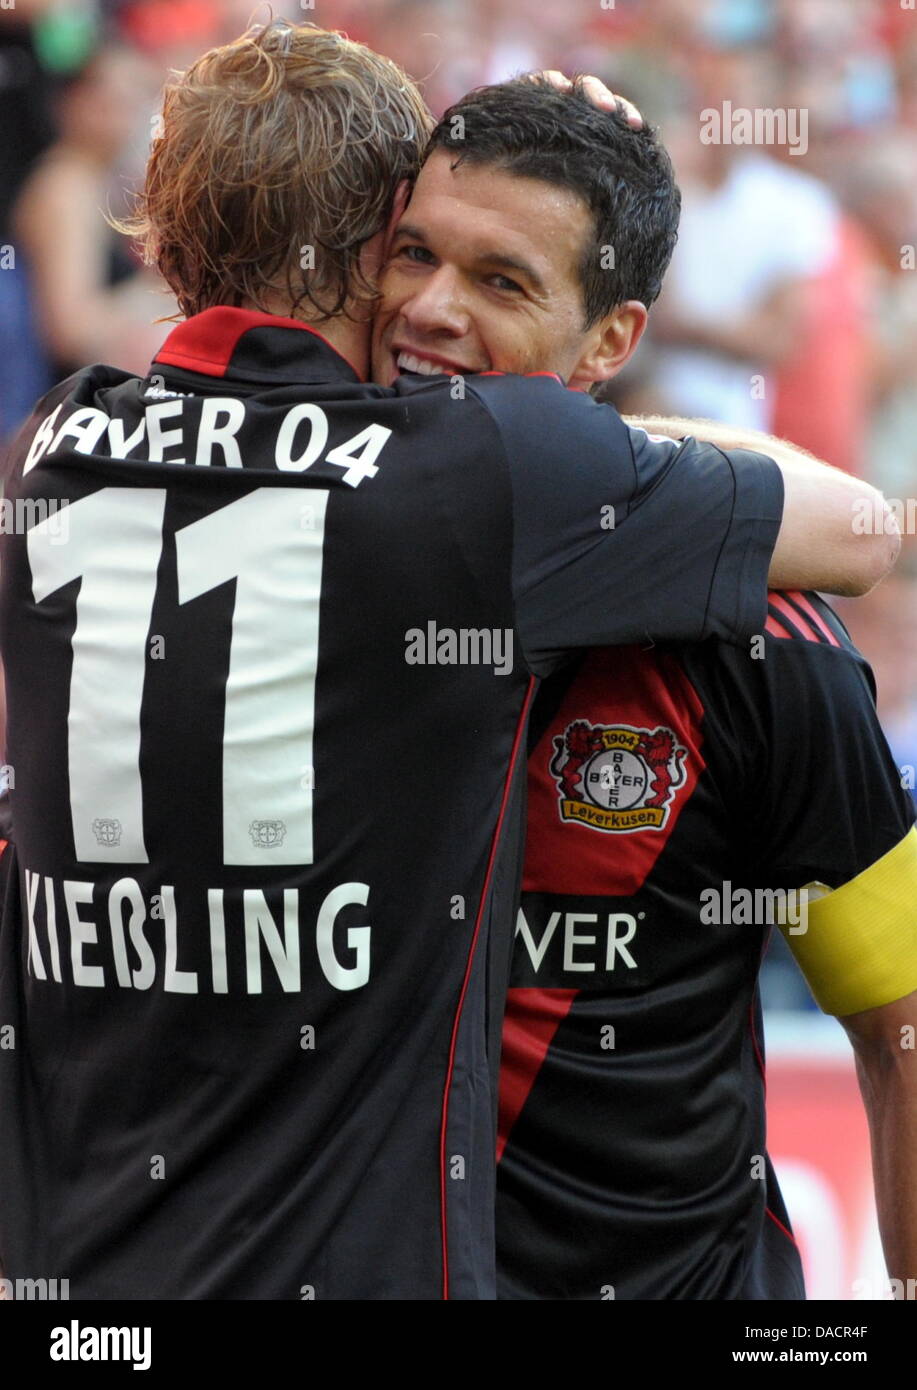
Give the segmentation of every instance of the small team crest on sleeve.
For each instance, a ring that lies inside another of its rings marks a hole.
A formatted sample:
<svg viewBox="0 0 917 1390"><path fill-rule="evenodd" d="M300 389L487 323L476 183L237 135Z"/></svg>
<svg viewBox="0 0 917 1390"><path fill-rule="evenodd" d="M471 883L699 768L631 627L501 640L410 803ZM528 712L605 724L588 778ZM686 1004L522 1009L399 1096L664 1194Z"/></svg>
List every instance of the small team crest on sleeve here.
<svg viewBox="0 0 917 1390"><path fill-rule="evenodd" d="M642 729L626 725L604 726L578 720L568 725L563 735L555 736L550 771L558 784L560 819L577 821L602 831L624 832L664 829L675 794L686 782L686 751L670 728Z"/></svg>

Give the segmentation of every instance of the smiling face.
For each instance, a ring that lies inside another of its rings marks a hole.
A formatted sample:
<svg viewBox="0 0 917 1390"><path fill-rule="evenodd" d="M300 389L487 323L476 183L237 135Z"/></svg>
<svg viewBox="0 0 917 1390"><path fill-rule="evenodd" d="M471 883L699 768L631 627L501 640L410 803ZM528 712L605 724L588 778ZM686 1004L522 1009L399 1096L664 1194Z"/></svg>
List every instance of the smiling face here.
<svg viewBox="0 0 917 1390"><path fill-rule="evenodd" d="M380 282L382 296L374 325L373 376L377 383L389 386L402 371L450 375L492 371L521 373L550 370L583 389L602 374L594 359L608 332L602 322L587 330L579 269L588 238L593 235L593 218L587 205L573 191L531 178L514 176L488 165L465 162L455 166L455 154L437 149L426 162L394 236L390 260Z"/></svg>

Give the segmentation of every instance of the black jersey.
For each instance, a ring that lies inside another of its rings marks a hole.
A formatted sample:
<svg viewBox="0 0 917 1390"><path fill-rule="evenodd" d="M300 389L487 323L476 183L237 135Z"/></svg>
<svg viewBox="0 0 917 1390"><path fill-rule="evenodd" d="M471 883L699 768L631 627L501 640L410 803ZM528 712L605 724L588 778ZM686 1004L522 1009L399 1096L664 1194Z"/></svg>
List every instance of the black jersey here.
<svg viewBox="0 0 917 1390"><path fill-rule="evenodd" d="M412 377L387 390L366 384L318 334L290 321L219 307L178 326L143 380L100 366L82 372L46 397L16 448L0 602L8 692L16 872L3 922L1 1019L16 1024L17 1047L0 1052L0 1260L8 1277L69 1277L71 1297L420 1298L492 1296L496 1074L521 848L525 713L535 681L581 644L754 631L764 619L765 573L783 498L777 467L755 455L732 456L695 444L656 444L550 377L469 379L465 390Z"/></svg>
<svg viewBox="0 0 917 1390"><path fill-rule="evenodd" d="M765 1145L764 1058L757 979L769 925L783 905L791 931L802 927L802 902L788 892L817 880L835 888L869 866L905 837L915 815L877 720L871 672L830 607L814 594L771 594L766 629L747 647L718 642L588 653L577 674L545 682L536 707L529 771L529 835L504 1036L499 1138L498 1253L501 1298L790 1299L804 1297L800 1262Z"/></svg>

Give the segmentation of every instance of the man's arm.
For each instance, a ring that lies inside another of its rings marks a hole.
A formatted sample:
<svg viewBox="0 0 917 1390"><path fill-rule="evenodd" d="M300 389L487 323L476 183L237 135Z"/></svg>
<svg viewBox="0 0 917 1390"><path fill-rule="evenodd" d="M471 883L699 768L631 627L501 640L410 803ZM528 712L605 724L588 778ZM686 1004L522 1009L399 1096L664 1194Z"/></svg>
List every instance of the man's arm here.
<svg viewBox="0 0 917 1390"><path fill-rule="evenodd" d="M892 1003L840 1018L854 1048L860 1088L867 1114L871 1138L873 1174L880 1231L889 1275L904 1282L917 1279L917 1184L914 1177L914 1154L917 1149L917 1052L913 1043L917 1034L917 990Z"/></svg>
<svg viewBox="0 0 917 1390"><path fill-rule="evenodd" d="M770 456L782 471L785 489L784 515L767 580L772 588L814 590L851 597L867 593L892 569L900 551L901 539L896 518L879 491L864 481L820 461L801 448L758 431L737 429L719 422L666 417L625 417L626 424L677 440L690 436L725 450L744 449Z"/></svg>
<svg viewBox="0 0 917 1390"><path fill-rule="evenodd" d="M870 1128L874 1187L880 1231L890 1277L904 1281L917 1279L917 1179L913 1158L917 1130L917 830L912 829L899 843L851 880L809 906L805 932L796 938L787 937L819 1003L842 1022L854 1047L858 1078ZM882 818L883 810L878 802L867 811Z"/></svg>
<svg viewBox="0 0 917 1390"><path fill-rule="evenodd" d="M781 472L770 458L746 452L732 456L699 441L652 441L646 433L629 428L615 410L564 388L556 377L469 376L466 390L485 408L496 428L506 469L512 522L511 585L520 648L530 672L545 676L573 650L598 646L667 641L701 641L713 636L743 644L762 631L766 616L767 573L782 517L784 490ZM456 491L455 507L464 505Z"/></svg>
<svg viewBox="0 0 917 1390"><path fill-rule="evenodd" d="M732 726L738 773L732 815L754 855L753 872L758 883L800 890L813 883L828 886L818 897L803 894L795 922L790 917L779 927L821 1010L839 1019L851 1037L872 1137L874 1183L882 1236L891 1275L917 1278L917 1172L913 1159L917 1127L917 842L913 804L877 717L873 674L834 612L816 594L773 594L759 661L733 648L722 659L736 675L722 703Z"/></svg>

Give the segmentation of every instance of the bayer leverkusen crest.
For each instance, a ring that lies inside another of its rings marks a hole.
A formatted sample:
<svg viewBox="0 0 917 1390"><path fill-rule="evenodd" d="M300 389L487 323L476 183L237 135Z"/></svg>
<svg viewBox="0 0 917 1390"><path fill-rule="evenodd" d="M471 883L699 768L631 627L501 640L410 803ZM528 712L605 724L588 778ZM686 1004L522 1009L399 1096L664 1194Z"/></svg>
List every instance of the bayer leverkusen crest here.
<svg viewBox="0 0 917 1390"><path fill-rule="evenodd" d="M624 725L602 726L579 720L568 725L563 735L554 737L555 752L549 767L558 784L560 819L576 821L601 831L620 832L664 829L676 792L686 781L685 759L688 751L679 744L672 730L661 726L653 730Z"/></svg>

